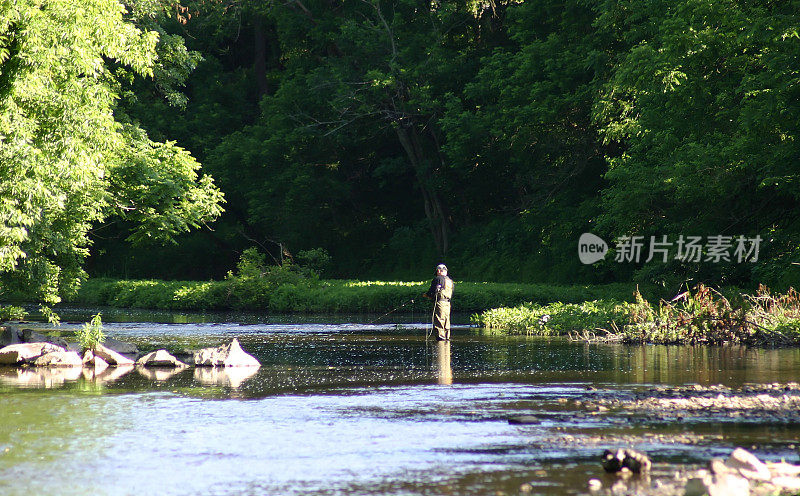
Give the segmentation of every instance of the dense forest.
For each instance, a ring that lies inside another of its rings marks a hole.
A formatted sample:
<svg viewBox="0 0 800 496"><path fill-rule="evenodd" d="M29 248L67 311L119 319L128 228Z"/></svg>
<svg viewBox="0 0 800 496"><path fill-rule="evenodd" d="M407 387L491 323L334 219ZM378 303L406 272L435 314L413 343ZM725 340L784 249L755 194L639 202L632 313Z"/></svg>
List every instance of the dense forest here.
<svg viewBox="0 0 800 496"><path fill-rule="evenodd" d="M109 7L120 16L116 29L154 44L140 60L112 47L95 59L113 90L105 104L128 143L112 187L128 200L138 195L167 199L148 211L135 205L112 216L84 211L74 261L91 252L85 268L93 276L207 279L224 277L246 248L256 246L277 263L288 260L316 263L327 277L427 278L436 262L446 261L456 279L540 282L607 282L632 280L675 286L689 280L725 285L769 284L780 287L800 282L800 187L800 0L540 0L521 2L442 0L293 0L278 2L247 0L128 0L123 13L112 0L88 2L24 2L30 11L65 4L103 20ZM677 240L680 236L722 237L736 248L736 238L761 239L757 260L728 257L681 259L672 250L663 260L616 261L614 240L623 236ZM16 3L3 2L0 86L6 120L15 55L26 19ZM578 257L578 238L588 231L606 240L613 251L601 262L583 265ZM181 175L158 174L159 154L185 162ZM6 162L14 153L0 137L3 183L15 181ZM189 206L175 207L176 192L168 190L188 191ZM57 56L81 63L79 50ZM0 124L0 135L8 136L14 119ZM4 185L3 198L17 193ZM47 155L30 160L57 160Z"/></svg>

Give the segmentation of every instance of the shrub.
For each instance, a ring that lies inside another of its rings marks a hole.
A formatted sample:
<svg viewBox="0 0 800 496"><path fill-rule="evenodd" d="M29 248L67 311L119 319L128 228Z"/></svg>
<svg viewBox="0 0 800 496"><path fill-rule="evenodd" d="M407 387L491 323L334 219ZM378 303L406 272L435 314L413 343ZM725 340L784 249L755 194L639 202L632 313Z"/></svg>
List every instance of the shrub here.
<svg viewBox="0 0 800 496"><path fill-rule="evenodd" d="M26 317L27 313L22 307L10 305L0 306L0 322L4 321L13 320L21 320Z"/></svg>
<svg viewBox="0 0 800 496"><path fill-rule="evenodd" d="M99 313L94 316L90 322L85 324L82 328L79 328L76 334L83 349L91 349L92 351L96 350L97 346L105 340L102 323L101 316Z"/></svg>
<svg viewBox="0 0 800 496"><path fill-rule="evenodd" d="M627 321L627 306L623 303L612 301L595 300L578 304L557 302L545 305L533 303L524 304L513 308L498 308L489 310L473 316L473 322L487 328L502 329L510 333L541 335L563 335L575 331L609 328L619 322Z"/></svg>

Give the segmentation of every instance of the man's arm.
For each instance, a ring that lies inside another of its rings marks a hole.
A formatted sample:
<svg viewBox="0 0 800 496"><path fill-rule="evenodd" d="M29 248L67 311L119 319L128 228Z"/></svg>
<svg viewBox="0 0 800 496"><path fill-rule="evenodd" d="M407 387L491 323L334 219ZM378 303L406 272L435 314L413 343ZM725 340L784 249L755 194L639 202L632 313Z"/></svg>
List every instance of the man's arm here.
<svg viewBox="0 0 800 496"><path fill-rule="evenodd" d="M430 286L427 292L423 293L423 297L431 299L435 297L436 293L441 289L442 285L441 276L436 276L432 281Z"/></svg>

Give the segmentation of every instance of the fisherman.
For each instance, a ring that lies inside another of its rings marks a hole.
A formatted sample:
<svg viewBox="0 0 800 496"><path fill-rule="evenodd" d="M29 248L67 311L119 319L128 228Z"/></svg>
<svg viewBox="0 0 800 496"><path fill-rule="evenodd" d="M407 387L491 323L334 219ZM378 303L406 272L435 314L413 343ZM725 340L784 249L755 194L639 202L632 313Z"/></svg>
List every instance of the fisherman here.
<svg viewBox="0 0 800 496"><path fill-rule="evenodd" d="M443 264L439 264L436 268L436 276L432 281L429 290L421 296L435 300L434 321L434 328L437 332L437 340L444 341L450 339L450 312L451 308L450 301L452 297L454 285L453 281L448 276L448 268Z"/></svg>

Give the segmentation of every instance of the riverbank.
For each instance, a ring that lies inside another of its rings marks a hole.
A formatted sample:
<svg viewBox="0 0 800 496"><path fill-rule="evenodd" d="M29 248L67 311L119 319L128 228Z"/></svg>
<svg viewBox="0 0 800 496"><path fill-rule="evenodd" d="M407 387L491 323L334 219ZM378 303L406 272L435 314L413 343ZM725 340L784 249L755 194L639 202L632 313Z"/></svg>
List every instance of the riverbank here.
<svg viewBox="0 0 800 496"><path fill-rule="evenodd" d="M702 284L668 299L652 305L637 289L631 302L608 299L572 304L560 302L548 304L527 303L516 306L507 306L490 309L474 316L473 321L482 327L504 333L539 335L568 335L574 339L597 342L653 343L666 344L717 344L732 343L762 345L800 345L800 296L793 288L782 294L774 294L762 286L752 294L741 293L732 289L725 295Z"/></svg>
<svg viewBox="0 0 800 496"><path fill-rule="evenodd" d="M730 287L724 294L700 284L665 301L655 288L626 283L598 285L564 285L466 282L458 281L456 287L455 308L462 313L472 314L471 321L478 326L500 333L550 336L567 335L576 340L602 342L681 344L703 344L800 345L800 297L794 289L775 295L763 287L748 295ZM79 306L188 311L217 311L240 310L270 313L324 313L333 314L430 312L431 302L420 296L427 288L427 281L370 281L317 279L281 268L277 272L252 277L241 275L231 276L221 281L181 281L89 279L66 304Z"/></svg>
<svg viewBox="0 0 800 496"><path fill-rule="evenodd" d="M244 278L234 277L220 281L180 281L91 279L84 282L76 295L65 302L71 305L170 310L246 310L279 313L382 313L395 309L399 312L429 312L431 307L430 301L420 297L430 284L426 281L359 281L353 280L295 279L285 282L262 278ZM475 313L498 307L531 304L545 305L555 302L576 304L591 300L630 301L636 285L627 283L596 285L561 285L471 282L456 282L456 307L459 312Z"/></svg>

